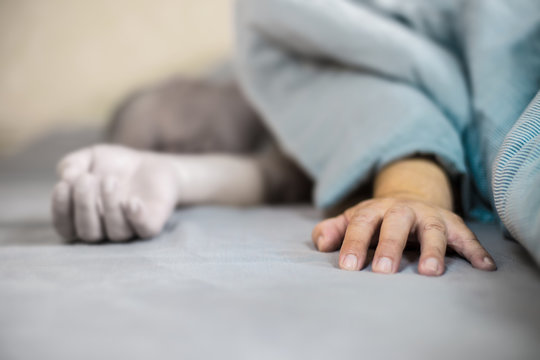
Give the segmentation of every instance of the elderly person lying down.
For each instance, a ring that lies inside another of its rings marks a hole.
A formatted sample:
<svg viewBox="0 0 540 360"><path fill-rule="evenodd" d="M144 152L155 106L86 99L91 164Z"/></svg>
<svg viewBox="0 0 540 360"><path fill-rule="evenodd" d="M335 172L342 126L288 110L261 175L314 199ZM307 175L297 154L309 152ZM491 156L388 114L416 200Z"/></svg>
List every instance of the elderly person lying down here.
<svg viewBox="0 0 540 360"><path fill-rule="evenodd" d="M365 268L368 248L376 246L372 267L374 272L393 273L398 270L402 253L408 243L420 243L419 274L435 276L443 274L446 248L456 251L479 270L496 270L496 264L458 214L479 222L500 219L507 230L540 261L540 95L535 96L540 86L540 2L533 0L500 1L478 0L471 1L281 0L242 0L236 4L236 75L241 92L234 82L176 79L136 93L119 108L109 129L112 141L122 145L98 145L68 154L58 165L60 180L53 193L53 213L56 230L66 239L123 241L135 237L151 237L159 234L175 207L190 204L252 205L264 202L290 202L308 200L313 185L315 205L328 209L353 198L354 192L369 194L340 213L317 224L311 236L319 251L340 251L339 267L349 271Z"/></svg>

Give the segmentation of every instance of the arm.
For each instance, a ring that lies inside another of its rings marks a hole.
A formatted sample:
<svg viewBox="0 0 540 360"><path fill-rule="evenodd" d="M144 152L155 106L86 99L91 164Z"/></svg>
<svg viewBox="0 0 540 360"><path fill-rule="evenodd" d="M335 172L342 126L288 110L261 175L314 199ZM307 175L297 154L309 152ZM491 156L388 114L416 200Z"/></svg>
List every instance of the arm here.
<svg viewBox="0 0 540 360"><path fill-rule="evenodd" d="M213 203L211 204L236 205L252 205L264 202L265 191L262 171L256 158L249 156L222 154L214 154L190 155L166 155L173 169L178 189L177 205Z"/></svg>
<svg viewBox="0 0 540 360"><path fill-rule="evenodd" d="M96 145L69 154L59 163L58 170L60 179L53 192L52 203L53 222L60 235L69 240L74 239L90 242L105 240L124 241L134 237L153 237L160 233L165 223L176 206L188 204L213 203L229 205L251 205L264 201L265 184L262 171L257 160L249 156L209 154L199 155L179 155L140 151L120 146Z"/></svg>
<svg viewBox="0 0 540 360"><path fill-rule="evenodd" d="M341 247L339 264L341 268L348 270L359 270L365 265L368 247L374 241L377 245L373 261L373 271L383 273L395 273L398 269L402 254L410 236L420 243L421 249L418 271L423 275L438 276L444 273L444 254L448 245L470 262L474 267L484 270L496 270L495 263L460 217L452 212L452 196L450 182L443 170L435 163L426 159L405 159L389 164L378 173L375 180L373 198L350 208L337 217L328 219L318 224L313 231L313 240L320 251L331 251ZM380 230L379 239L374 239L378 230Z"/></svg>
<svg viewBox="0 0 540 360"><path fill-rule="evenodd" d="M105 240L124 241L134 237L153 237L160 233L165 223L176 206L199 204L216 204L246 206L266 202L301 200L307 198L311 187L308 179L274 147L261 154L170 154L136 150L121 146L97 145L69 153L58 165L59 180L53 192L52 201L53 222L59 234L68 240L75 239L90 242Z"/></svg>

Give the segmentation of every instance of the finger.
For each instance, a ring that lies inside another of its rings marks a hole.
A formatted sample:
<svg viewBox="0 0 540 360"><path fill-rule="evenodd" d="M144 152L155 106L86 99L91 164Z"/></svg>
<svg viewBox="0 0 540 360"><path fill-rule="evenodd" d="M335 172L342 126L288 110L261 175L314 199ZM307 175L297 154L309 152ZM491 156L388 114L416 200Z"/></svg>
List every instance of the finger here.
<svg viewBox="0 0 540 360"><path fill-rule="evenodd" d="M445 267L444 260L447 244L447 231L445 223L439 215L431 215L423 218L418 221L418 236L421 248L421 254L418 267L419 274L430 276L439 276L443 274Z"/></svg>
<svg viewBox="0 0 540 360"><path fill-rule="evenodd" d="M407 206L399 205L391 208L387 211L383 219L378 243L373 260L373 271L380 273L393 273L398 270L403 251L407 243L409 235L416 221L416 216L412 209Z"/></svg>
<svg viewBox="0 0 540 360"><path fill-rule="evenodd" d="M113 177L106 177L101 183L101 201L103 205L103 216L106 235L109 240L114 241L124 241L133 237L133 232L125 217L121 204L120 197L118 190L118 181Z"/></svg>
<svg viewBox="0 0 540 360"><path fill-rule="evenodd" d="M151 238L157 236L161 231L164 224L164 220L161 220L157 213L150 216L147 206L137 197L133 197L125 204L124 209L128 221L135 231L136 234L141 238Z"/></svg>
<svg viewBox="0 0 540 360"><path fill-rule="evenodd" d="M342 243L348 224L346 217L343 214L336 217L327 219L317 224L313 230L312 235L312 239L318 250L324 252L329 252L337 250Z"/></svg>
<svg viewBox="0 0 540 360"><path fill-rule="evenodd" d="M72 190L70 185L64 181L60 181L55 187L53 191L51 208L52 206L53 223L56 230L64 239L69 241L74 239L76 235L75 232L73 220L72 197Z"/></svg>
<svg viewBox="0 0 540 360"><path fill-rule="evenodd" d="M92 148L88 147L71 153L66 156L58 163L57 167L57 171L58 175L61 179L70 183L74 183L79 176L90 171L91 166L92 162Z"/></svg>
<svg viewBox="0 0 540 360"><path fill-rule="evenodd" d="M98 200L98 188L97 179L92 174L83 174L75 181L74 189L75 228L76 228L77 237L82 240L90 242L96 242L102 239L102 229L100 217L98 213L98 208L97 204Z"/></svg>
<svg viewBox="0 0 540 360"><path fill-rule="evenodd" d="M372 207L366 207L353 211L349 219L340 253L340 259L339 263L341 268L347 270L358 270L363 267L366 260L368 249L372 238L380 223L383 214L379 209Z"/></svg>
<svg viewBox="0 0 540 360"><path fill-rule="evenodd" d="M470 262L473 267L487 271L493 271L497 269L495 262L491 256L487 251L480 243L475 235L460 218L456 216L447 220L448 224L448 240L449 246Z"/></svg>

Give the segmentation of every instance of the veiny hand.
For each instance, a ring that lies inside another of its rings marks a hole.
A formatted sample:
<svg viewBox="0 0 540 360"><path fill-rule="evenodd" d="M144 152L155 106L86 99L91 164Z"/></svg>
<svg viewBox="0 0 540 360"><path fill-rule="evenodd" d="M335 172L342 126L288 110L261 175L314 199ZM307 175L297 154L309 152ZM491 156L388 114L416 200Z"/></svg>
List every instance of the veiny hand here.
<svg viewBox="0 0 540 360"><path fill-rule="evenodd" d="M474 234L459 216L452 212L423 201L406 198L389 197L366 200L347 210L339 216L322 221L313 230L312 237L317 249L326 252L335 251L341 246L339 261L340 268L348 270L359 270L365 266L368 249L371 243L377 243L372 269L379 273L394 273L398 270L403 251L410 237L412 241L419 241L421 252L418 268L419 274L433 276L443 275L445 269L444 258L447 245L470 262L474 268L489 271L496 270L495 262L479 242ZM379 239L375 238L379 231Z"/></svg>

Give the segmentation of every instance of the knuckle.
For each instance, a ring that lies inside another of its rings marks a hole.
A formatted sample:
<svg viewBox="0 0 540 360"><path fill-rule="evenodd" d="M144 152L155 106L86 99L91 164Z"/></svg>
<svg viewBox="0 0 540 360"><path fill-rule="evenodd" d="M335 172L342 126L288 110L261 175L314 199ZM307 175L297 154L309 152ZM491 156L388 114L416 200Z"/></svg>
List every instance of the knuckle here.
<svg viewBox="0 0 540 360"><path fill-rule="evenodd" d="M393 216L409 218L409 219L413 217L413 213L409 206L405 204L399 203L398 203L389 208L387 212L386 211L386 216L390 215Z"/></svg>
<svg viewBox="0 0 540 360"><path fill-rule="evenodd" d="M357 207L353 207L346 210L345 210L343 214L348 221L350 221L354 216L354 215L358 210L358 208Z"/></svg>
<svg viewBox="0 0 540 360"><path fill-rule="evenodd" d="M401 205L394 205L385 213L388 215L402 215L406 213L405 208Z"/></svg>
<svg viewBox="0 0 540 360"><path fill-rule="evenodd" d="M365 206L370 206L374 205L379 201L375 199L369 199L362 201L360 204L360 205Z"/></svg>
<svg viewBox="0 0 540 360"><path fill-rule="evenodd" d="M475 251L483 251L483 249L482 247L476 238L467 238L461 241L461 246L464 250Z"/></svg>
<svg viewBox="0 0 540 360"><path fill-rule="evenodd" d="M376 249L375 257L385 257L393 259L396 257L400 257L401 256L403 252L401 248L401 247L395 245L383 244L378 244L377 248Z"/></svg>
<svg viewBox="0 0 540 360"><path fill-rule="evenodd" d="M360 240L355 238L353 239L348 239L348 241L344 242L343 247L344 250L351 253L355 253L355 254L364 248L365 248L365 244Z"/></svg>
<svg viewBox="0 0 540 360"><path fill-rule="evenodd" d="M368 199L362 201L356 205L345 210L343 214L347 219L351 219L353 217L358 213L374 207L378 204L379 204L381 200L379 199Z"/></svg>
<svg viewBox="0 0 540 360"><path fill-rule="evenodd" d="M440 218L434 216L430 216L426 218L425 218L422 225L422 230L425 231L436 231L444 233L446 233L446 227L444 223Z"/></svg>
<svg viewBox="0 0 540 360"><path fill-rule="evenodd" d="M423 251L422 256L425 258L433 257L441 259L444 258L445 254L445 247L440 247L442 248L437 247L433 247L426 251Z"/></svg>
<svg viewBox="0 0 540 360"><path fill-rule="evenodd" d="M376 216L374 215L376 214L371 214L364 211L362 212L356 212L352 217L349 223L349 225L366 226L371 226L375 225L378 221Z"/></svg>
<svg viewBox="0 0 540 360"><path fill-rule="evenodd" d="M387 237L379 239L378 247L381 247L385 249L392 249L399 248L403 242L403 240L395 237Z"/></svg>

